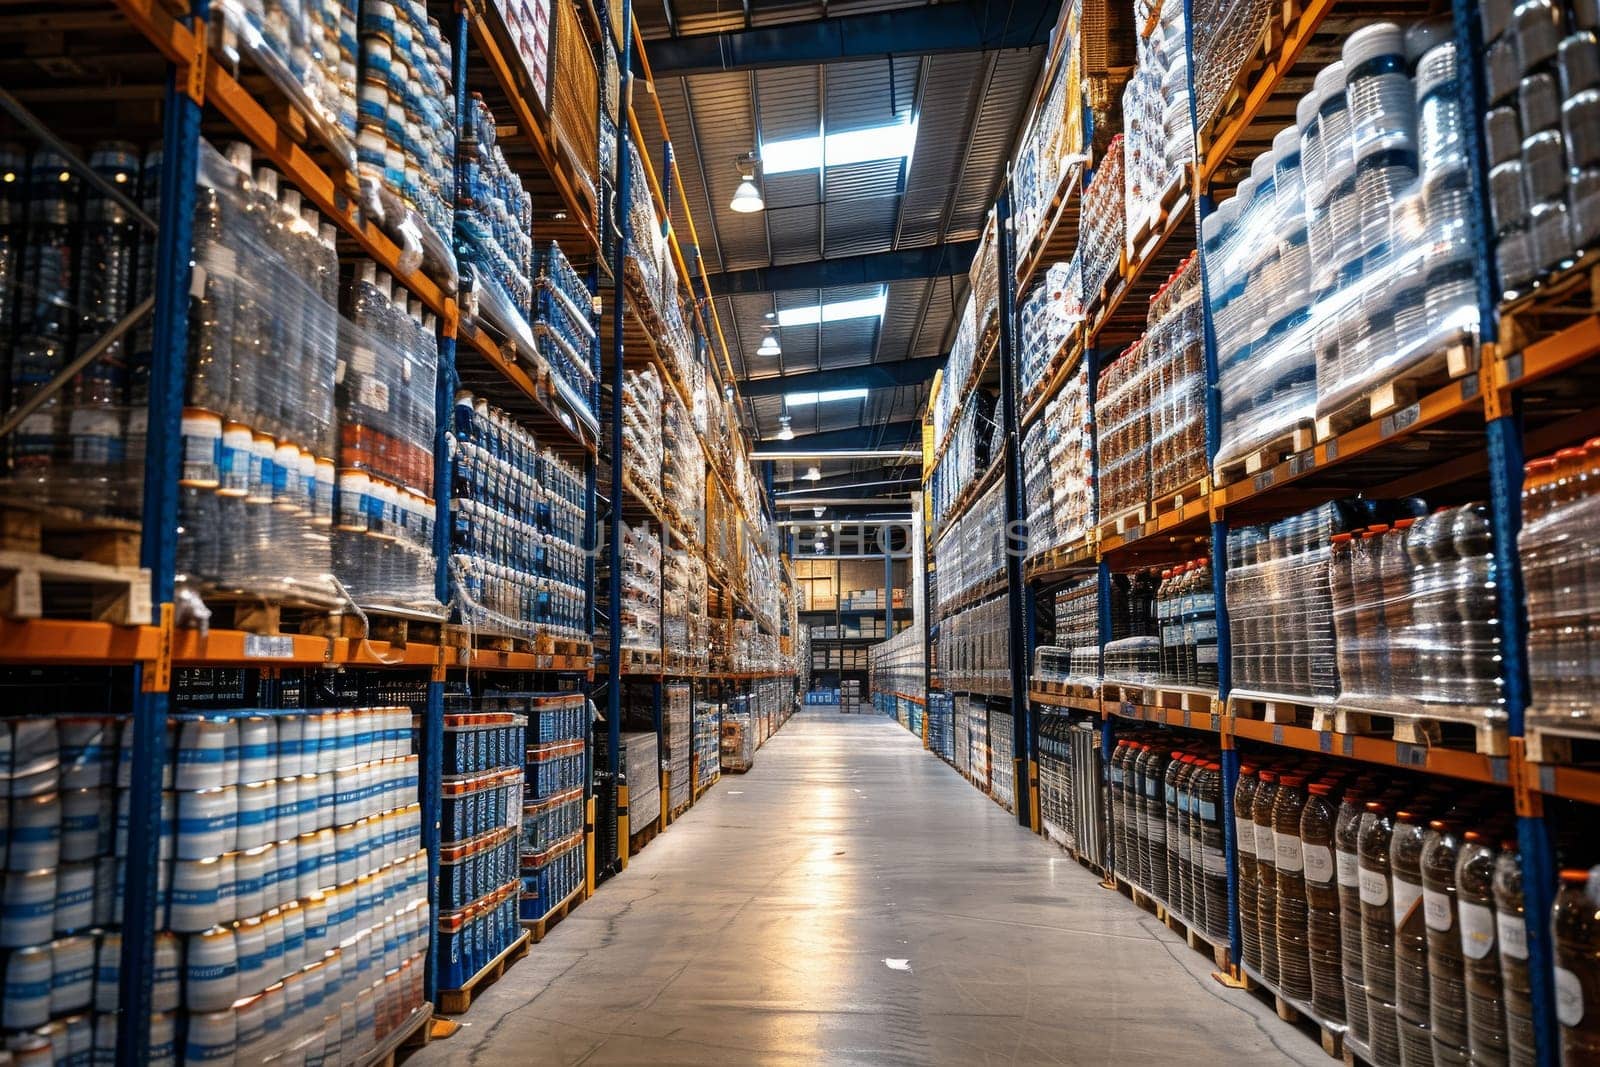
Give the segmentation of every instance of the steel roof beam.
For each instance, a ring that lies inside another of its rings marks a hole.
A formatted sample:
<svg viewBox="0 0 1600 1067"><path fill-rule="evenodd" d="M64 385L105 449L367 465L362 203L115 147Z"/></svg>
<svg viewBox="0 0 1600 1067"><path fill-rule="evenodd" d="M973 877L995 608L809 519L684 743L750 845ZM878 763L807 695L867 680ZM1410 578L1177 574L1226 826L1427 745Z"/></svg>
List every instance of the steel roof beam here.
<svg viewBox="0 0 1600 1067"><path fill-rule="evenodd" d="M717 296L776 292L886 283L967 274L975 257L980 241L972 240L933 246L710 274L711 292Z"/></svg>
<svg viewBox="0 0 1600 1067"><path fill-rule="evenodd" d="M871 390L920 385L930 381L936 372L945 365L948 357L942 355L878 363L871 363L817 371L808 371L786 375L777 375L742 380L740 387L741 394L747 399L782 395L792 392L807 392L864 388Z"/></svg>
<svg viewBox="0 0 1600 1067"><path fill-rule="evenodd" d="M904 420L898 422L797 435L790 441L762 441L758 446L763 458L772 459L785 455L802 456L812 455L822 451L853 450L900 449L914 444L920 448L922 423L918 420Z"/></svg>
<svg viewBox="0 0 1600 1067"><path fill-rule="evenodd" d="M1019 0L1009 5L967 2L931 4L880 12L850 15L724 32L649 41L651 71L657 76L830 63L854 59L1033 47L1048 43L1060 0Z"/></svg>

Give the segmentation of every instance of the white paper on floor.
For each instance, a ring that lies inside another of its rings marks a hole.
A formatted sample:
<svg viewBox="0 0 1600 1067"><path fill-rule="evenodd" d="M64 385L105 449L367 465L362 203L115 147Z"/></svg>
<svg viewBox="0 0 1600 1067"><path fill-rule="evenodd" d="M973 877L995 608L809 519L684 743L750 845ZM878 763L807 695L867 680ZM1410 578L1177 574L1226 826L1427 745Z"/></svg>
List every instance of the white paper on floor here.
<svg viewBox="0 0 1600 1067"><path fill-rule="evenodd" d="M889 969L910 972L911 968L908 959L894 959L891 958L882 960Z"/></svg>

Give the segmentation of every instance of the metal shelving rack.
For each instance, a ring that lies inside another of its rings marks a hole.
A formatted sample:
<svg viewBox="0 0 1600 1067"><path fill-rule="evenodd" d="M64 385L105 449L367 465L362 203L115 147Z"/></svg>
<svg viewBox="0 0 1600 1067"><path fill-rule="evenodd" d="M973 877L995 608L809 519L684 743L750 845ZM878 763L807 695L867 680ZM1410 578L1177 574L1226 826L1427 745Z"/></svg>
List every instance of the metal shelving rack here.
<svg viewBox="0 0 1600 1067"><path fill-rule="evenodd" d="M1600 260L1594 253L1531 295L1501 308L1496 288L1483 135L1482 41L1477 0L1454 0L1451 7L1459 62L1457 89L1469 130L1470 216L1480 323L1476 367L1386 417L1372 418L1225 486L1206 479L1182 500L1124 531L1091 522L1083 539L1029 557L1001 584L1010 601L1013 662L1018 760L1027 759L1029 784L1037 783L1037 722L1022 709L1031 705L1047 715L1075 711L1100 718L1102 751L1112 751L1119 722L1144 722L1209 733L1221 749L1230 924L1226 949L1233 981L1240 981L1241 943L1232 798L1240 764L1237 742L1329 755L1507 790L1507 808L1514 811L1524 876L1533 1007L1541 1065L1557 1063L1553 954L1547 925L1557 874L1548 800L1600 804L1600 774L1588 768L1530 761L1524 719L1529 699L1526 620L1518 547L1524 453L1542 454L1592 435L1594 410L1574 412L1571 397L1592 386L1600 355L1600 324L1588 277ZM1267 722L1233 714L1225 592L1227 541L1232 525L1288 515L1358 489L1377 497L1418 494L1466 480L1487 485L1494 544L1509 754L1496 755ZM1034 598L1068 576L1098 576L1101 644L1109 639L1109 567L1159 559L1163 544L1188 537L1208 538L1217 611L1219 683L1216 693L1143 689L1145 701L1128 701L1124 686L1041 685L1027 679L1034 644ZM1001 412L1007 445L1040 416L1046 404L1080 366L1086 367L1092 407L1100 365L1121 348L1106 343L1131 327L1125 311L1166 272L1156 266L1197 247L1199 225L1228 187L1230 154L1279 128L1291 72L1323 29L1339 0L1301 0L1273 10L1252 78L1241 82L1230 106L1197 133L1197 154L1155 235L1138 256L1124 259L1112 298L1075 330L1041 375L1042 386ZM1013 309L1018 291L1047 263L1070 254L1077 242L1078 198L1089 179L1088 160L1062 178L1040 231L1000 280ZM1218 452L1220 418L1215 336L1205 315L1207 471ZM997 350L1004 391L1016 361L1011 331L1003 331ZM924 422L925 483L946 451ZM1434 447L1425 462L1393 468L1400 449L1426 441ZM1531 307L1533 325L1500 342L1500 322ZM929 682L937 688L937 622L930 631ZM1044 63L1040 94L1058 62L1059 39ZM1398 1L1390 15L1410 18L1426 11ZM1009 175L995 205L1003 224L1008 201ZM1578 311L1562 306L1563 289L1580 293ZM1549 326L1537 315L1541 299L1556 307ZM970 491L957 501L952 518L978 495ZM1192 114L1195 42L1189 44ZM935 379L934 394L953 383ZM960 383L964 396L977 382Z"/></svg>
<svg viewBox="0 0 1600 1067"><path fill-rule="evenodd" d="M146 975L152 971L158 905L159 769L168 759L166 729L175 667L348 668L425 673L428 678L423 724L422 820L431 882L438 876L444 696L447 683L473 670L538 674L560 684L594 682L593 654L553 654L337 636L276 635L266 641L246 631L179 629L175 619L180 423L186 379L193 218L202 126L245 141L339 229L342 253L369 258L438 316L440 357L436 390L434 592L442 604L450 603L450 434L456 389L464 379L538 433L542 442L584 467L589 618L595 619L594 557L597 546L599 423L568 390L540 387L550 377L537 353L510 351L474 322L464 322L457 300L419 270L402 271L400 248L355 206L350 175L325 169L268 104L209 51L207 0L171 5L152 0L112 0L93 14L114 33L126 28L126 51L160 58L162 69L160 205L147 451L143 481L140 562L149 571L155 615L147 624L122 625L49 619L0 620L0 664L78 668L122 668L131 671L133 700L126 887L122 912L121 974ZM532 191L564 209L537 221L536 240L558 239L579 266L587 262L595 291L622 275L603 262L594 211L573 189L567 159L526 89L526 78L497 27L497 15L471 0L435 11L453 44L455 115L460 127L471 91L499 92L494 105L515 119L518 170ZM151 986L145 981L121 983L116 1060L131 1066L148 1060ZM603 360L597 300L589 358L596 380L587 404L598 411ZM605 8L577 0L586 23L612 33ZM640 42L636 28L616 44L629 87L630 49ZM707 470L730 502L734 499L707 449ZM431 941L426 997L435 998L437 965ZM736 684L768 675L724 673L717 681ZM615 709L617 657L612 654L608 695ZM707 300L725 367L729 365L714 309ZM620 316L627 306L619 279L612 311ZM621 330L609 355L620 376ZM615 759L618 716L607 717ZM437 898L430 892L430 930L437 927ZM723 580L732 590L738 564L734 560ZM610 443L613 462L621 450L618 436ZM710 293L701 267L700 292Z"/></svg>

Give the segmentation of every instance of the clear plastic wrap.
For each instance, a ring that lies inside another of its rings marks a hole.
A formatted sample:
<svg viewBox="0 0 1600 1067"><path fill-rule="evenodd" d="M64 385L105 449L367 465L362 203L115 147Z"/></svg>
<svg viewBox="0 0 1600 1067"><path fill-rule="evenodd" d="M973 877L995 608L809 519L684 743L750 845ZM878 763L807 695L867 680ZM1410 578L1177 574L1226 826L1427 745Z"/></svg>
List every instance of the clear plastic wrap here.
<svg viewBox="0 0 1600 1067"><path fill-rule="evenodd" d="M936 446L944 441L951 430L953 420L957 412L957 405L964 399L960 392L971 376L974 368L978 338L975 306L970 294L962 306L938 395L935 400L932 413L935 442Z"/></svg>
<svg viewBox="0 0 1600 1067"><path fill-rule="evenodd" d="M1003 597L988 600L947 617L941 623L937 655L944 686L948 691L1010 695L1009 630L1006 619L1007 603Z"/></svg>
<svg viewBox="0 0 1600 1067"><path fill-rule="evenodd" d="M587 284L572 266L556 242L552 241L541 258L535 293L535 328L543 344L539 347L573 409L594 415L591 388L595 373L590 360L590 347L595 336L595 299Z"/></svg>
<svg viewBox="0 0 1600 1067"><path fill-rule="evenodd" d="M1159 24L1154 33L1137 41L1138 62L1123 92L1124 162L1126 238L1130 255L1135 251L1135 237L1158 222L1163 191L1193 157L1194 142L1189 112L1187 45L1182 0L1162 0Z"/></svg>
<svg viewBox="0 0 1600 1067"><path fill-rule="evenodd" d="M1529 720L1600 730L1600 599L1600 554L1593 533L1600 510L1600 437L1581 447L1569 448L1527 464L1523 494L1523 523L1518 544L1526 591L1529 665L1532 693Z"/></svg>
<svg viewBox="0 0 1600 1067"><path fill-rule="evenodd" d="M1473 117L1483 124L1488 151L1490 205L1497 236L1496 258L1500 286L1508 299L1527 291L1543 277L1572 263L1600 237L1600 50L1594 20L1579 3L1538 1L1497 7L1498 17L1484 17L1486 115ZM1422 104L1419 119L1424 155L1432 142L1459 152L1463 117L1440 94ZM1454 70L1440 72L1429 80L1443 89Z"/></svg>
<svg viewBox="0 0 1600 1067"><path fill-rule="evenodd" d="M1081 283L1078 274L1078 260L1075 255L1070 262L1052 264L1023 302L1020 311L1020 343L1022 351L1021 387L1025 397L1033 393L1070 337L1073 329L1083 318Z"/></svg>
<svg viewBox="0 0 1600 1067"><path fill-rule="evenodd" d="M988 736L991 797L1007 811L1013 810L1015 770L1016 766L1014 748L1015 719L1010 707L989 707L988 712Z"/></svg>
<svg viewBox="0 0 1600 1067"><path fill-rule="evenodd" d="M218 56L229 65L237 66L242 58L268 77L276 91L283 94L319 140L346 172L357 172L357 78L355 46L356 24L353 7L329 0L303 4L278 0L224 0L211 9L208 24Z"/></svg>
<svg viewBox="0 0 1600 1067"><path fill-rule="evenodd" d="M1099 307L1101 292L1118 270L1127 238L1126 193L1124 174L1124 135L1118 134L1112 140L1104 158L1098 161L1091 179L1082 194L1080 234L1078 254L1082 262L1083 305L1086 311Z"/></svg>
<svg viewBox="0 0 1600 1067"><path fill-rule="evenodd" d="M363 606L387 606L434 613L441 610L435 595L436 563L433 540L436 513L433 492L435 378L438 357L436 323L415 299L409 301L368 263L361 263L347 299L348 318L341 321L340 354L335 393L340 432L332 570L350 597Z"/></svg>
<svg viewBox="0 0 1600 1067"><path fill-rule="evenodd" d="M519 339L533 316L534 278L533 203L519 176L510 167L498 142L495 117L479 94L473 94L467 108L467 122L456 142L460 174L457 186L454 229L455 249L464 280L470 270L473 284L463 288L477 293L478 314L487 316L503 335Z"/></svg>
<svg viewBox="0 0 1600 1067"><path fill-rule="evenodd" d="M1053 36L1060 55L1051 81L1022 138L1013 169L1013 220L1019 249L1029 248L1047 217L1056 190L1073 168L1080 167L1087 159L1083 125L1082 63L1079 42L1080 4L1074 0L1063 5Z"/></svg>
<svg viewBox="0 0 1600 1067"><path fill-rule="evenodd" d="M494 7L499 13L511 44L511 51L517 55L532 91L532 96L542 110L548 110L550 44L552 35L550 0L494 0Z"/></svg>
<svg viewBox="0 0 1600 1067"><path fill-rule="evenodd" d="M897 693L920 697L925 695L926 666L925 647L926 632L916 627L908 626L891 637L868 648L871 688L877 693Z"/></svg>
<svg viewBox="0 0 1600 1067"><path fill-rule="evenodd" d="M1003 484L998 483L954 522L942 531L934 549L934 557L938 572L938 583L935 595L936 614L940 613L969 590L1000 572L1004 566L1005 536L1003 517Z"/></svg>
<svg viewBox="0 0 1600 1067"><path fill-rule="evenodd" d="M584 609L584 479L580 472L548 450L540 450L530 434L505 413L464 391L457 395L452 436L454 482L451 491L452 557L450 564L452 607L459 620L476 630L529 639L544 637L587 642L591 637Z"/></svg>
<svg viewBox="0 0 1600 1067"><path fill-rule="evenodd" d="M930 482L935 514L944 519L967 488L987 471L999 455L997 436L999 428L995 412L996 396L980 388L970 394L961 412L945 453Z"/></svg>
<svg viewBox="0 0 1600 1067"><path fill-rule="evenodd" d="M0 186L0 368L11 406L24 404L62 371L71 358L92 346L154 290L154 229L141 225L127 208L86 181L77 163L41 146L28 155L19 145L0 145L0 168L11 178ZM62 506L88 519L137 519L140 514L152 319L149 315L23 421L3 442L6 462L0 492L22 507ZM99 176L127 189L151 218L159 212L159 146L141 161L133 144L103 141L90 147L86 163Z"/></svg>
<svg viewBox="0 0 1600 1067"><path fill-rule="evenodd" d="M1332 537L1330 567L1341 706L1416 713L1477 722L1496 721L1504 717L1492 539L1486 504L1440 509L1415 521L1402 520Z"/></svg>
<svg viewBox="0 0 1600 1067"><path fill-rule="evenodd" d="M623 648L655 653L662 649L661 546L659 536L641 527L624 526L622 556L622 602L618 608L621 628L621 644Z"/></svg>
<svg viewBox="0 0 1600 1067"><path fill-rule="evenodd" d="M1332 701L1338 690L1333 609L1328 573L1333 536L1349 528L1345 510L1331 504L1268 525L1245 527L1230 531L1228 542L1227 598L1234 689L1296 697L1309 701Z"/></svg>
<svg viewBox="0 0 1600 1067"><path fill-rule="evenodd" d="M1196 58L1193 74L1195 115L1201 130L1209 126L1234 84L1242 67L1257 50L1258 43L1276 9L1268 0L1205 0L1192 5L1192 54Z"/></svg>
<svg viewBox="0 0 1600 1067"><path fill-rule="evenodd" d="M455 292L458 276L453 246L456 137L450 44L441 36L439 24L419 5L389 0L361 0L359 26L361 62L356 121L357 168L366 202L377 205L375 217L402 249L401 270L423 269L447 291Z"/></svg>
<svg viewBox="0 0 1600 1067"><path fill-rule="evenodd" d="M178 572L205 586L276 595L331 597L331 528L334 523L334 392L343 326L338 310L338 268L331 233L310 209L302 212L297 191L279 188L277 173L264 168L251 175L249 147L233 145L227 158L203 144L197 193L190 321L190 372L182 421L183 462L180 474Z"/></svg>

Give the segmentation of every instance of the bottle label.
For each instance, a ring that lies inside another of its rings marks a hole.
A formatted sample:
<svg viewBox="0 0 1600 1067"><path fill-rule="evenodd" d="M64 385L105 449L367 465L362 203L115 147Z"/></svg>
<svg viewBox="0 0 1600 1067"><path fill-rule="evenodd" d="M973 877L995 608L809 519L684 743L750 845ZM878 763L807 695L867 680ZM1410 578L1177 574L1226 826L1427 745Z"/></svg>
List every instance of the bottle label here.
<svg viewBox="0 0 1600 1067"><path fill-rule="evenodd" d="M1375 907L1382 906L1389 901L1388 879L1382 873L1362 868L1359 871L1359 886L1360 898L1364 904Z"/></svg>
<svg viewBox="0 0 1600 1067"><path fill-rule="evenodd" d="M1466 958L1476 960L1485 958L1495 945L1495 918L1492 909L1482 904L1466 901L1458 901L1462 952Z"/></svg>
<svg viewBox="0 0 1600 1067"><path fill-rule="evenodd" d="M1355 852L1337 851L1336 858L1337 881L1341 887L1354 888L1360 886L1359 867L1359 859Z"/></svg>
<svg viewBox="0 0 1600 1067"><path fill-rule="evenodd" d="M1275 831L1275 864L1278 870L1296 874L1304 869L1304 861L1299 836Z"/></svg>
<svg viewBox="0 0 1600 1067"><path fill-rule="evenodd" d="M1202 821L1210 823L1216 821L1216 806L1214 802L1201 799L1198 803L1198 809Z"/></svg>
<svg viewBox="0 0 1600 1067"><path fill-rule="evenodd" d="M1273 861L1275 856L1275 844L1273 830L1255 823L1254 827L1255 845L1255 854L1259 861L1266 862Z"/></svg>
<svg viewBox="0 0 1600 1067"><path fill-rule="evenodd" d="M1196 647L1196 659L1198 664L1214 664L1218 662L1218 648L1213 643ZM1210 637L1215 638L1214 632Z"/></svg>
<svg viewBox="0 0 1600 1067"><path fill-rule="evenodd" d="M1432 930L1440 932L1448 932L1452 926L1451 897L1448 893L1438 890L1423 888L1424 917L1427 927Z"/></svg>
<svg viewBox="0 0 1600 1067"><path fill-rule="evenodd" d="M1305 878L1307 882L1323 885L1332 884L1335 879L1335 867L1334 854L1328 846L1303 842L1302 847Z"/></svg>
<svg viewBox="0 0 1600 1067"><path fill-rule="evenodd" d="M1236 840L1238 851L1243 855L1254 856L1256 851L1255 838L1255 826L1251 819L1236 815L1235 819L1236 829Z"/></svg>
<svg viewBox="0 0 1600 1067"><path fill-rule="evenodd" d="M1528 959L1528 950L1525 924L1523 916L1496 911L1496 924L1502 955L1515 959L1524 960Z"/></svg>
<svg viewBox="0 0 1600 1067"><path fill-rule="evenodd" d="M1585 1008L1582 984L1578 976L1568 969L1558 965L1555 968L1555 988L1557 1016L1562 1025L1568 1028L1575 1028L1581 1024L1585 1013Z"/></svg>
<svg viewBox="0 0 1600 1067"><path fill-rule="evenodd" d="M1396 877L1393 881L1393 913L1396 930L1401 929L1411 920L1422 898L1422 888L1420 884Z"/></svg>

